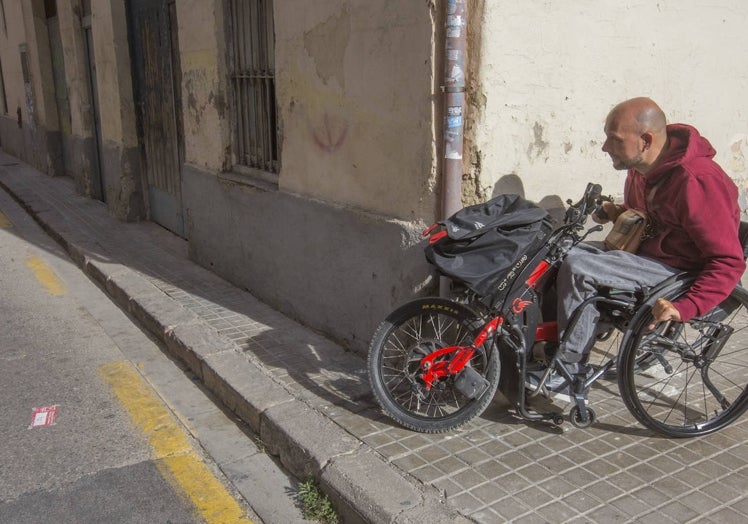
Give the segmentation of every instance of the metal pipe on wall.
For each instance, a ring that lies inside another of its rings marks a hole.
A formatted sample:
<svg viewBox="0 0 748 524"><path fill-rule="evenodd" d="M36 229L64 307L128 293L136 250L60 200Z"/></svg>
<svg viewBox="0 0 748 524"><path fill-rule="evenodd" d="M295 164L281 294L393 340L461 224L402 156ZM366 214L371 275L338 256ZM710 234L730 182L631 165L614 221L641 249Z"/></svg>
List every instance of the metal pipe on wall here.
<svg viewBox="0 0 748 524"><path fill-rule="evenodd" d="M443 89L445 96L444 142L444 168L442 183L442 218L447 218L462 208L461 194L463 163L463 135L464 123L463 114L466 82L465 67L467 60L467 33L466 29L467 11L467 0L447 0L445 3L446 9L445 68Z"/></svg>
<svg viewBox="0 0 748 524"><path fill-rule="evenodd" d="M463 116L466 80L465 75L465 65L467 61L467 33L466 29L467 11L467 0L446 0L445 5L446 10L445 23L446 27L445 42L444 83L442 87L444 94L444 135L443 148L444 154L441 201L441 218L444 220L462 208L463 135L464 123ZM440 296L449 296L450 280L442 276L440 280Z"/></svg>

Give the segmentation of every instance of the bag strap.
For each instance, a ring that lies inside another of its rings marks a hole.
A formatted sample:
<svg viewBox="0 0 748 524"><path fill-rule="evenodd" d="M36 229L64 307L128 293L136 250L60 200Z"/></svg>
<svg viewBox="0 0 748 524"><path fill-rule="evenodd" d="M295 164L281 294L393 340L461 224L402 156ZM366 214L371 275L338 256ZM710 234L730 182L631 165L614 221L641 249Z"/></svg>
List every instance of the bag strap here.
<svg viewBox="0 0 748 524"><path fill-rule="evenodd" d="M648 215L649 213L649 206L651 206L656 192L659 187L670 177L669 173L660 178L660 179L652 188L647 196L645 200L645 207Z"/></svg>

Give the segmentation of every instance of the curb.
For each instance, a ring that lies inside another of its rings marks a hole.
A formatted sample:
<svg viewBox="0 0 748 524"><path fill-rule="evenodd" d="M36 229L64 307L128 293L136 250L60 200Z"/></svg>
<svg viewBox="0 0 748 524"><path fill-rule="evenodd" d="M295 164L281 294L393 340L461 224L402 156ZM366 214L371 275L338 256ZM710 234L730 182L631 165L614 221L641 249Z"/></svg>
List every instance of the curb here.
<svg viewBox="0 0 748 524"><path fill-rule="evenodd" d="M313 477L319 481L344 522L399 523L473 523L447 505L436 488L425 485L388 463L383 457L288 391L274 380L233 342L219 334L213 327L173 300L129 267L106 259L99 254L103 248L78 231L71 229L66 219L55 210L46 208L33 192L16 191L0 180L0 184L69 255L82 271L101 287L120 308L161 342L170 354L184 363L221 402L255 432L271 454L277 456L288 471L299 479Z"/></svg>

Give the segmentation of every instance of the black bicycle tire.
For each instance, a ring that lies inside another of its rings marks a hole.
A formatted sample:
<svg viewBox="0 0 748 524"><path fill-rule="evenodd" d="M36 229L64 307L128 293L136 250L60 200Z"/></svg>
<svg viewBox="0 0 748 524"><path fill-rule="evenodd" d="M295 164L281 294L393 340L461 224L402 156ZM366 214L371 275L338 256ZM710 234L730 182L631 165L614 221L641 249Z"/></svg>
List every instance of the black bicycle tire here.
<svg viewBox="0 0 748 524"><path fill-rule="evenodd" d="M492 400L498 387L500 366L497 351L490 340L482 348L485 353L486 366L482 374L488 382L488 387L477 398L466 401L464 406L445 416L428 416L406 408L395 400L388 386L383 370L383 360L385 356L385 347L390 336L410 320L422 315L440 315L458 322L474 337L482 325L475 312L463 305L442 298L425 298L408 302L391 313L378 327L372 339L368 357L368 368L371 387L377 401L385 414L402 426L412 430L424 433L441 433L457 429L484 412ZM447 341L449 346L456 341Z"/></svg>
<svg viewBox="0 0 748 524"><path fill-rule="evenodd" d="M742 376L746 377L740 393L736 393L733 400L728 407L715 416L700 422L675 424L658 419L649 412L638 392L637 378L642 372L638 364L642 356L637 354L640 342L651 321L651 305L644 305L636 314L631 323L622 343L619 364L618 382L622 400L634 417L647 428L670 437L683 438L706 435L717 431L727 426L739 418L748 408L748 378L744 372ZM733 299L748 311L748 291L738 285L731 293L727 300ZM664 296L672 301L688 291L689 283L685 282ZM653 388L641 394L651 396ZM700 318L708 318L715 309ZM695 367L690 377L697 377ZM689 372L685 363L684 376ZM683 406L684 410L692 411L688 406ZM698 322L697 318L686 324ZM748 334L743 332L743 337ZM654 404L653 400L648 404Z"/></svg>

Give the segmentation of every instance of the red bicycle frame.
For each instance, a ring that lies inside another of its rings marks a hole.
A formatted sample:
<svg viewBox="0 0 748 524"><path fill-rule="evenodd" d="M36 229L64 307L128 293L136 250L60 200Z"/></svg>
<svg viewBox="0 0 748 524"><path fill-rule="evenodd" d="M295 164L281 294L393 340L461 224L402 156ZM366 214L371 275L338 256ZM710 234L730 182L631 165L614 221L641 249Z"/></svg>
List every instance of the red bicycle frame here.
<svg viewBox="0 0 748 524"><path fill-rule="evenodd" d="M477 348L483 345L486 341L504 322L504 317L496 316L487 322L473 341L470 346L448 346L432 352L421 360L420 367L423 371L422 379L427 390L430 390L434 383L440 379L450 375L455 375L462 371L472 358ZM558 341L558 332L557 321L543 322L536 328L535 341ZM542 259L524 283L529 287L536 287L540 279L552 266L546 261ZM517 297L512 303L512 311L516 314L520 314L525 308L534 303ZM451 359L436 361L451 353L456 353ZM423 235L427 235L428 230Z"/></svg>

